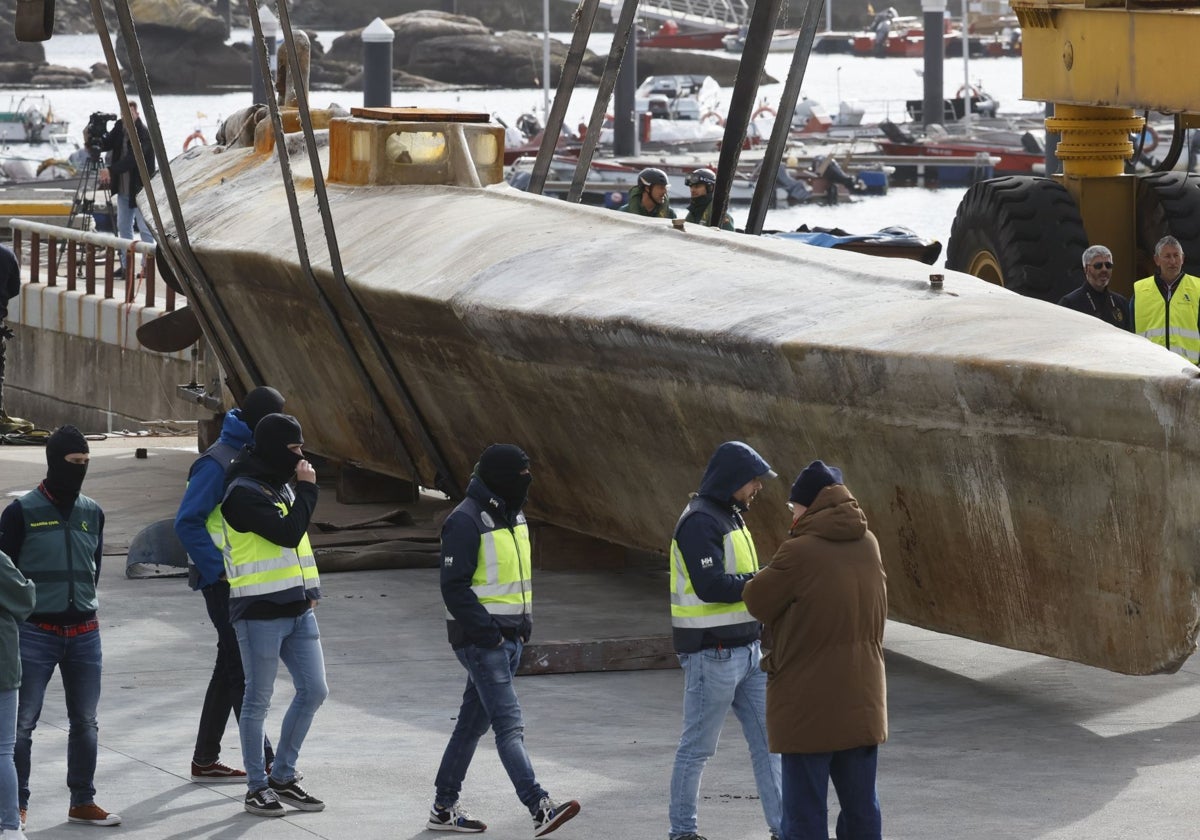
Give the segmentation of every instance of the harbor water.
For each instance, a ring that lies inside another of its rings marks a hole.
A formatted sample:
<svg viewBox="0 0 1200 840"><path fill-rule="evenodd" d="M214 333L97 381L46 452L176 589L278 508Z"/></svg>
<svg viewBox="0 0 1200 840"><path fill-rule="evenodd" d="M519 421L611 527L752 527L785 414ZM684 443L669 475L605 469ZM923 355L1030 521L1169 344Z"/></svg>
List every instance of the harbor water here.
<svg viewBox="0 0 1200 840"><path fill-rule="evenodd" d="M923 58L863 58L846 55L814 55L809 62L802 93L836 114L840 100L854 103L865 109L864 124L882 120L905 121L904 101L921 98ZM842 228L860 234L893 225L903 225L923 236L946 242L964 188L893 188L888 195L831 206L807 205L772 210L767 214L765 229L793 230L802 225ZM246 90L192 95L155 95L155 102L166 148L173 153L181 152L186 138L197 130L211 143L223 118L251 103L248 83ZM393 105L454 107L492 113L510 125L524 112L542 113L543 92L539 87L521 89L469 89L446 91L395 91ZM1042 103L1021 101L1021 63L1017 58L972 59L969 66L970 82L999 100L1001 113L1025 115L1040 111ZM70 120L72 142L77 142L91 112L118 112L118 104L110 85L103 83L91 87L60 90L11 90L14 103L27 93L48 95L58 117ZM96 35L57 35L45 44L48 63L87 68L103 60L103 51ZM763 104L777 104L791 59L790 53L771 53L766 71L779 82L761 87L758 95ZM596 95L595 87L579 87L573 94L565 119L568 126L586 122ZM362 91L313 91L310 104L320 108L335 103L346 108L362 105ZM954 97L965 81L962 59L947 59L945 96ZM594 33L589 46L595 52L606 54L612 39L609 33ZM736 206L730 209L737 225L744 224L749 208ZM327 47L340 32L318 32L318 40ZM250 30L236 30L230 41L250 41ZM18 146L3 151L10 156L23 154ZM556 38L569 42L569 33L557 33ZM731 87L722 90L728 104ZM33 150L41 162L45 151ZM71 151L69 147L57 153L64 157Z"/></svg>

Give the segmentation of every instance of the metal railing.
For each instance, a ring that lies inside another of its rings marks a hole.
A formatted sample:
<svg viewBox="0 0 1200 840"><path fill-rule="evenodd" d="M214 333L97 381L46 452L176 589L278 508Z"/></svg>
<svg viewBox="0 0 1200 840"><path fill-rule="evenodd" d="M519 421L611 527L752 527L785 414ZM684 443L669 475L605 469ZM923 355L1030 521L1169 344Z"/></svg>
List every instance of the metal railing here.
<svg viewBox="0 0 1200 840"><path fill-rule="evenodd" d="M662 20L674 19L678 22L704 27L745 26L748 22L752 3L747 0L642 0L638 7L638 16L644 18ZM599 7L610 11L623 5L623 0L600 0ZM579 0L565 0L577 5Z"/></svg>
<svg viewBox="0 0 1200 840"><path fill-rule="evenodd" d="M81 280L84 293L151 307L159 306L155 269L155 244L136 240L128 240L108 234L74 229L15 218L10 223L13 233L13 248L20 266L28 268L28 281L34 284L44 282L49 287L56 287L64 280L67 291L78 291ZM177 293L166 283L163 308L172 312L176 307ZM115 267L121 264L116 256L125 252L128 269L123 280L114 276ZM137 254L142 255L142 271L135 270Z"/></svg>

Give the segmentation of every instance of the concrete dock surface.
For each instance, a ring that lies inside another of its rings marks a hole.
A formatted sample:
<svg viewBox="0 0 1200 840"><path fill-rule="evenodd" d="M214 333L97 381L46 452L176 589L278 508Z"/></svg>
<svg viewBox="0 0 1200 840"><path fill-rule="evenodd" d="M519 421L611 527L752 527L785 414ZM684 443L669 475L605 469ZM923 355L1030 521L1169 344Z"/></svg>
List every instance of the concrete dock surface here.
<svg viewBox="0 0 1200 840"><path fill-rule="evenodd" d="M28 836L34 840L102 836L180 840L199 838L328 838L342 840L409 840L446 835L424 830L437 767L466 679L446 640L435 568L323 575L324 599L318 611L330 690L299 758L306 788L327 802L326 811L265 820L242 811L243 786L192 784L189 767L199 710L215 654L215 637L201 599L181 578L126 579L124 551L142 526L174 514L196 446L193 438L142 437L95 441L85 491L105 508L107 519L100 616L105 657L96 802L125 819L119 828L67 824L66 717L60 685L52 681L34 740ZM879 792L888 840L1186 838L1200 835L1200 680L1195 657L1176 675L1134 678L888 623L886 640L891 738L880 751ZM551 837L666 839L668 784L680 722L682 684L679 670L521 677L518 681L528 746L539 780L556 799L579 798L581 814ZM669 632L665 574L641 572L536 572L534 641ZM747 753L736 719L730 716L719 750L704 774L699 830L711 840L767 840ZM466 781L462 802L494 838L532 838L532 826L485 735ZM42 447L0 446L0 486L7 501L36 485L45 472ZM292 689L282 667L267 731L276 733ZM241 767L236 727L231 718L221 759ZM334 494L324 490L316 518L329 518ZM831 834L837 806L831 790ZM344 520L364 517L347 507Z"/></svg>

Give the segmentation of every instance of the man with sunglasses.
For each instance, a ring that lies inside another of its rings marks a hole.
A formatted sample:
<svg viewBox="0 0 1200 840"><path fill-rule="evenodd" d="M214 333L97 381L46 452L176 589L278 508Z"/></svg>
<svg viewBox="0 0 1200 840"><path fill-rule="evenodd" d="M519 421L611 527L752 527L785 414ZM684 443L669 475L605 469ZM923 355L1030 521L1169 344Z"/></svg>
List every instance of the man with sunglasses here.
<svg viewBox="0 0 1200 840"><path fill-rule="evenodd" d="M1082 260L1085 282L1077 289L1062 297L1058 304L1080 312L1091 315L1121 329L1132 331L1132 319L1129 312L1129 302L1125 297L1109 290L1113 266L1112 252L1104 245L1092 245L1083 252Z"/></svg>

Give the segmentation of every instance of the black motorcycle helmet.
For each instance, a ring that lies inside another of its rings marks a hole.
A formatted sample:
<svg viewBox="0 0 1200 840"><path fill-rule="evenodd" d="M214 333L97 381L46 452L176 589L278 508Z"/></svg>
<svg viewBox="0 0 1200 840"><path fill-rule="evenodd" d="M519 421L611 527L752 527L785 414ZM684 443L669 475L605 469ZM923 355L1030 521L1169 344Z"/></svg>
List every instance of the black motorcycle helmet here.
<svg viewBox="0 0 1200 840"><path fill-rule="evenodd" d="M701 168L695 170L686 177L684 182L689 188L693 186L702 184L706 186L706 193L711 195L713 189L716 183L716 175L711 169L705 168Z"/></svg>
<svg viewBox="0 0 1200 840"><path fill-rule="evenodd" d="M651 167L643 170L639 173L638 182L643 188L648 188L655 185L668 186L669 182L667 175L663 170Z"/></svg>

